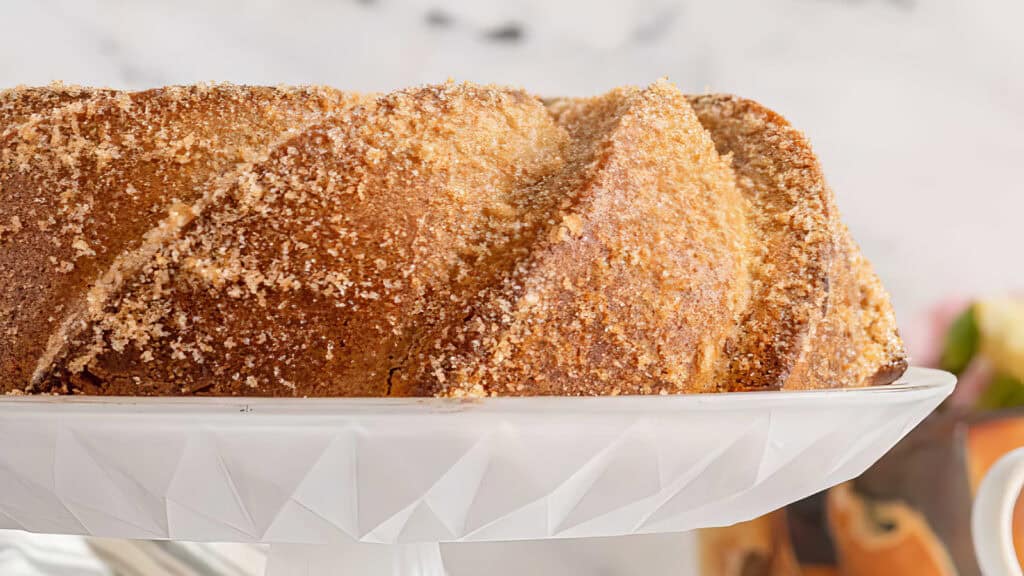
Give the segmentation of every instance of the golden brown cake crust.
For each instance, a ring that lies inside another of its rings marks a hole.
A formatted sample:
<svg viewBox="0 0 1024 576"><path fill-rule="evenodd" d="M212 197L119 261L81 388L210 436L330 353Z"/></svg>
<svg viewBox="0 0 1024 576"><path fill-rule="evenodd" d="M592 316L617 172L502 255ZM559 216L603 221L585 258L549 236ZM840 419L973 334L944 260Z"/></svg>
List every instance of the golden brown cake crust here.
<svg viewBox="0 0 1024 576"><path fill-rule="evenodd" d="M469 310L464 322L449 329L456 335L439 348L437 339L428 338L429 347L415 356L422 365L407 372L416 381L429 381L428 362L440 393L454 395L507 395L540 394L575 395L673 393L716 390L715 369L735 316L745 306L748 250L744 207L727 162L720 157L680 91L661 81L645 89L620 89L598 98L555 101L548 108L572 141L566 169L549 184L564 199L548 218L549 227L533 239L528 250L509 272L485 290Z"/></svg>
<svg viewBox="0 0 1024 576"><path fill-rule="evenodd" d="M55 102L47 111L38 106L5 131L0 146L0 187L3 197L0 220L7 225L0 246L0 279L6 287L0 297L0 364L9 386L37 384L53 355L63 350L67 332L81 329L78 316L82 308L91 305L87 294L121 278L120 260L147 242L145 237L162 235L158 222L172 228L190 219L188 206L203 194L203 187L236 166L259 158L276 138L350 98L330 89L275 89L218 85L165 88L129 94L103 90L68 97L63 88L29 89L8 94L7 99Z"/></svg>
<svg viewBox="0 0 1024 576"><path fill-rule="evenodd" d="M805 139L780 116L752 101L729 95L690 96L690 101L705 128L710 132L720 153L731 157L739 186L748 202L751 231L756 240L751 262L751 302L738 322L733 336L726 344L729 363L723 367L720 379L736 389L782 388L798 362L812 327L823 317L829 288L828 273L835 249L832 236L837 214L818 162Z"/></svg>
<svg viewBox="0 0 1024 576"><path fill-rule="evenodd" d="M876 371L899 372L902 352L886 296L845 232L810 147L781 117L749 101L728 97L686 97L665 81L644 89L620 88L598 98L542 101L524 92L497 87L450 84L411 89L373 98L347 95L325 88L180 87L143 92L0 93L0 125L7 125L0 140L0 224L0 277L8 284L0 298L0 365L7 390L156 395L190 394L336 396L429 395L631 394L861 385Z"/></svg>
<svg viewBox="0 0 1024 576"><path fill-rule="evenodd" d="M892 382L906 370L907 362L887 294L843 225L819 163L804 135L792 127L783 117L753 101L730 95L690 96L691 103L722 154L731 155L740 188L750 203L752 228L760 250L753 260L752 303L740 323L728 375L721 379L739 389L844 387Z"/></svg>
<svg viewBox="0 0 1024 576"><path fill-rule="evenodd" d="M46 87L22 87L0 90L0 138L10 129L19 126L34 115L45 115L55 108L75 101L84 100L95 96L100 93L112 93L110 90L91 88L72 85L67 85L58 82Z"/></svg>

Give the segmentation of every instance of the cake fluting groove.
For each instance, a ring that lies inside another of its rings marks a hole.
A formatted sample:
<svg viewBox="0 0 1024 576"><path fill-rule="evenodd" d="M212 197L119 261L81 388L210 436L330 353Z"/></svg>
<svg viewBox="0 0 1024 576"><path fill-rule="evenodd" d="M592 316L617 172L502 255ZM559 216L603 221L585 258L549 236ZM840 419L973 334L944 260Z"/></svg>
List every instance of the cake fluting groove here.
<svg viewBox="0 0 1024 576"><path fill-rule="evenodd" d="M6 391L139 395L441 396L638 394L854 386L893 381L907 366L886 294L842 224L816 159L803 136L776 114L750 101L727 96L686 96L665 81L643 88L620 88L596 98L541 100L520 90L450 83L367 97L324 88L174 87L135 93L58 86L0 92L0 328L0 370Z"/></svg>
<svg viewBox="0 0 1024 576"><path fill-rule="evenodd" d="M722 154L731 155L738 183L750 205L751 225L759 247L754 263L752 302L738 326L738 337L732 341L728 371L720 378L738 388L816 388L826 379L836 387L892 383L908 366L887 294L842 223L818 161L805 137L781 116L755 102L729 95L690 96L691 104Z"/></svg>

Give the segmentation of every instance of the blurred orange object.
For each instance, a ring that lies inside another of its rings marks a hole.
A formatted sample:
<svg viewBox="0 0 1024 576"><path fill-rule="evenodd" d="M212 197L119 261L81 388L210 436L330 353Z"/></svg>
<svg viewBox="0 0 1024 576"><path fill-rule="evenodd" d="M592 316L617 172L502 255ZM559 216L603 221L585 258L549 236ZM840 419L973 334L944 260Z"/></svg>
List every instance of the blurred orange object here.
<svg viewBox="0 0 1024 576"><path fill-rule="evenodd" d="M699 531L699 544L701 552L701 573L705 576L814 576L835 576L834 570L810 572L803 569L797 563L788 535L785 510L783 509L750 521L724 528L707 529Z"/></svg>
<svg viewBox="0 0 1024 576"><path fill-rule="evenodd" d="M827 502L829 525L838 554L839 564L843 576L876 576L881 574L931 576L956 576L956 571L946 549L921 513L898 501L877 503L871 501L856 493L848 481L828 491Z"/></svg>
<svg viewBox="0 0 1024 576"><path fill-rule="evenodd" d="M969 426L966 437L967 470L972 496L988 470L1003 454L1024 445L1024 418L1005 418L978 422ZM1024 566L1024 504L1022 499L1018 499L1014 510L1013 525L1014 543L1019 563Z"/></svg>

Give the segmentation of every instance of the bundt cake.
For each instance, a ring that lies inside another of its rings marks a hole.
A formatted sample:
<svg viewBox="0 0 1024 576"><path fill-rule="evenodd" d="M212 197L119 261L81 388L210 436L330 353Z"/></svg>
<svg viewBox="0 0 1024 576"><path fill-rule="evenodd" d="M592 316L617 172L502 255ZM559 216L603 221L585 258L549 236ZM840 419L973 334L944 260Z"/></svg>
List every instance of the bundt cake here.
<svg viewBox="0 0 1024 576"><path fill-rule="evenodd" d="M0 379L4 392L148 395L374 396L609 395L836 387L889 383L901 374L907 363L886 294L841 223L821 169L804 137L778 115L746 99L712 95L688 97L661 80L645 89L621 88L596 98L542 100L518 90L451 83L367 97L323 88L260 88L225 85L176 87L134 93L73 87L19 88L0 93Z"/></svg>

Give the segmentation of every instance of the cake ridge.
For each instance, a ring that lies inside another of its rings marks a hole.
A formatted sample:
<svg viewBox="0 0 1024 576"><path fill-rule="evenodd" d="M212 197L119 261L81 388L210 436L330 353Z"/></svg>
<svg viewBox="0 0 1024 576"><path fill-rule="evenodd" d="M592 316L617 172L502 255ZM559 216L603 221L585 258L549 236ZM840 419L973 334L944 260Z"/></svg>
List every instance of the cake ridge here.
<svg viewBox="0 0 1024 576"><path fill-rule="evenodd" d="M1 302L8 339L25 341L49 313L51 326L59 322L60 310L77 302L75 295L62 296L54 314L44 309L31 310L32 298L26 297L24 290L58 291L70 288L69 281L81 282L82 288L71 288L81 294L102 274L102 262L120 250L102 239L119 235L115 226L145 226L134 212L140 208L160 211L169 176L177 179L178 192L188 194L203 181L201 162L227 165L240 159L249 143L241 139L227 147L231 126L283 125L305 105L320 110L329 99L349 98L331 89L268 89L220 85L192 87L171 87L131 93L100 91L29 118L16 132L8 131L3 143L4 170L0 171L0 184L6 189L3 219L25 221L26 235L53 263L46 263L41 278L34 279L16 267L29 261L15 256L3 263L9 288ZM40 362L25 358L29 350L12 351L8 346L0 346L0 365L23 365L24 378L38 382ZM35 322L24 321L12 328L8 314L34 315ZM28 249L27 244L10 241L3 247L5 253ZM295 110L276 117L270 109L279 103ZM50 330L37 346L46 349L55 333ZM260 138L259 132L247 129L242 138ZM47 195L58 207L54 210L46 209ZM137 206L123 215L118 210L125 207ZM178 173L165 170L179 165ZM216 100L219 112L211 110ZM41 213L50 220L37 219Z"/></svg>
<svg viewBox="0 0 1024 576"><path fill-rule="evenodd" d="M732 95L710 94L689 97L722 152L731 154L744 192L763 211L761 238L776 239L766 250L787 254L789 261L772 261L761 283L769 285L745 322L749 352L737 349L725 380L740 383L740 388L810 388L823 379L832 379L835 386L852 386L867 382L884 385L896 379L908 366L887 296L841 221L833 194L807 138L779 114L755 102ZM853 340L830 333L840 329L854 334L860 341L855 348L835 349L835 345ZM867 309L872 319L867 323L850 312ZM867 290L866 298L849 294L849 290ZM841 365L825 367L843 355L848 358ZM780 275L777 267L797 266ZM793 280L780 283L777 278Z"/></svg>
<svg viewBox="0 0 1024 576"><path fill-rule="evenodd" d="M703 327L711 336L696 351L647 335L652 347L646 350L633 349L625 342L606 341L584 326L576 326L571 317L563 317L558 332L550 325L542 333L546 345L527 345L529 356L517 356L517 339L530 338L528 324L543 322L544 314L566 314L563 304L551 304L552 312L534 312L547 304L544 292L575 292L574 297L552 295L578 304L603 291L599 288L587 293L586 286L567 287L555 275L573 262L572 252L587 242L597 251L651 248L633 245L629 239L607 237L591 243L588 237L608 227L600 225L602 220L616 220L607 207L621 200L639 207L640 220L658 217L655 198L641 204L644 187L617 189L623 183L615 181L615 173L632 169L631 178L657 174L659 170L638 170L642 163L664 152L655 137L635 138L670 121L683 118L684 130L690 131L682 141L702 143L696 149L709 157L702 178L710 178L716 164L722 181L717 190L724 202L740 200L726 192L734 186L728 166L717 158L712 145L678 89L663 80L643 89L629 88L615 90L601 97L548 103L548 107L572 134L574 122L592 112L608 122L595 156L574 187L576 205L564 207L568 220L553 221L554 239L542 235L504 287L497 287L498 296L482 298L484 303L496 302L482 323L503 325L500 317L508 315L502 302L514 298L512 315L523 312L522 322L510 321L506 337L493 342L476 351L463 360L470 371L446 369L458 383L442 383L446 394L593 394L616 373L623 376L621 383L608 385L605 393L680 392L686 379L690 390L701 390L710 378L706 365L691 369L687 361L673 367L672 352L656 347L668 345L686 356L692 352L710 366L715 354L713 324ZM637 305L629 319L617 317L611 308L579 309L587 315L597 314L594 323L608 322L602 330L623 330L627 324L648 320L658 324L650 314L658 311ZM573 353L566 350L547 354L560 338L573 340L566 347L591 356L587 361L556 369L551 356L563 358ZM737 265L736 294L741 294L743 267ZM609 257L587 253L582 262L603 261ZM659 382L658 370L675 370L675 375ZM707 299L707 309L717 309L722 301ZM540 381L543 372L550 372L551 382ZM564 368L571 370L560 377L553 375ZM639 293L633 297L638 301L645 299ZM731 306L726 306L725 317L730 315ZM715 246L703 245L714 252ZM660 253L672 255L671 249ZM551 277L540 279L547 272Z"/></svg>
<svg viewBox="0 0 1024 576"><path fill-rule="evenodd" d="M732 360L723 370L723 380L737 383L739 387L779 389L789 381L790 371L813 340L812 335L827 302L828 271L835 253L830 239L836 222L836 209L819 164L804 136L779 115L752 101L729 95L710 95L690 96L690 101L723 154L729 154L744 194L751 204L751 223L759 232L761 252L753 259L753 305L736 324L737 332L730 344Z"/></svg>

